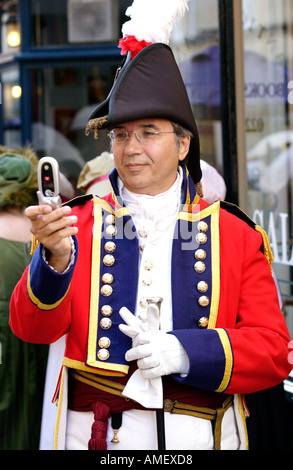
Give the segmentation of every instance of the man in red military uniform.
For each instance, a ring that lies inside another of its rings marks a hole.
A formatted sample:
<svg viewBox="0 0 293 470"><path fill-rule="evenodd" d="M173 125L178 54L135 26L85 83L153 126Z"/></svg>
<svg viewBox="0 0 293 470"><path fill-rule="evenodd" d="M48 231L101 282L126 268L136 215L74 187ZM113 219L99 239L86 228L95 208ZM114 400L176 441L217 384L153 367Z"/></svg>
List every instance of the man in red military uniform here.
<svg viewBox="0 0 293 470"><path fill-rule="evenodd" d="M104 198L84 196L54 211L48 206L29 207L26 211L32 222L32 232L40 243L12 298L10 323L13 332L25 341L51 343L67 333L66 349L59 386L56 391L59 402L55 448L82 449L156 449L155 410L164 409L166 449L242 449L248 447L245 423L245 409L243 395L274 386L286 378L291 368L287 360L290 337L278 303L277 293L271 273L271 254L266 234L235 206L218 202L208 205L200 195L201 171L197 130L184 85L170 48L163 44L152 44L125 63L107 100L98 106L90 118L89 129L109 128L116 169L110 175L113 192ZM117 438L111 440L110 419L116 432L120 428Z"/></svg>

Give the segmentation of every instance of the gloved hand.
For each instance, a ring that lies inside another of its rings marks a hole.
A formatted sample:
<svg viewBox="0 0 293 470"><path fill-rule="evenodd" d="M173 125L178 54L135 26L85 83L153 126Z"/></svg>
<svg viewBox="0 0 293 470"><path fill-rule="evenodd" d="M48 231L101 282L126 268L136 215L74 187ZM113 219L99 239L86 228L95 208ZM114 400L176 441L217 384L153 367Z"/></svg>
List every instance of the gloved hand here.
<svg viewBox="0 0 293 470"><path fill-rule="evenodd" d="M184 374L188 373L189 369L189 359L183 347L179 341L174 335L163 332L159 330L154 330L148 331L146 325L136 318L128 309L124 308L120 310L120 314L126 324L119 325L120 330L125 334L133 339L133 347L127 351L125 357L127 361L137 360L137 364L141 372L142 376L146 379L151 379L175 373Z"/></svg>

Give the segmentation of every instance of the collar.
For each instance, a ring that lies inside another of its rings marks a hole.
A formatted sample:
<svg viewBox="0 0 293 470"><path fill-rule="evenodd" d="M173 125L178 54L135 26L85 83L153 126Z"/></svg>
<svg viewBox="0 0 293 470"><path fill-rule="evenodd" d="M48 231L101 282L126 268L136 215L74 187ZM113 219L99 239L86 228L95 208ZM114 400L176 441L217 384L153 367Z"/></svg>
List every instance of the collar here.
<svg viewBox="0 0 293 470"><path fill-rule="evenodd" d="M179 202L183 207L187 207L198 203L199 198L196 194L196 188L194 183L190 175L186 166L179 166L178 173L179 173L180 183L178 187L181 191L181 199ZM121 195L121 190L123 193L123 184L119 177L117 170L114 168L110 174L109 177L113 190L113 195L115 204L122 206L121 207L126 205L123 199L123 195ZM167 192L171 190L174 185L178 184L178 176L177 179L173 186ZM148 197L153 198L158 196L144 196ZM162 193L163 196L166 193Z"/></svg>
<svg viewBox="0 0 293 470"><path fill-rule="evenodd" d="M126 188L120 178L118 176L118 182L119 194L121 195L123 202L127 207L132 215L133 216L139 215L142 218L150 219L154 220L162 214L167 217L176 214L179 208L182 182L182 170L180 169L177 174L177 178L173 185L166 191L157 195L153 196L131 192Z"/></svg>

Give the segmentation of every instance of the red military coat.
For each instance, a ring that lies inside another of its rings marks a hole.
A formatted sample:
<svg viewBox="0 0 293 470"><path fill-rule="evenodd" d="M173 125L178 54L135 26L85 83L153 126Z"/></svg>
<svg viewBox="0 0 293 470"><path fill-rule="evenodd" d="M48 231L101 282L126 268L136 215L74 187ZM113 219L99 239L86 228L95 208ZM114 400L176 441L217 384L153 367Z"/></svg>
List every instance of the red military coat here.
<svg viewBox="0 0 293 470"><path fill-rule="evenodd" d="M195 194L193 181L185 174L182 193L183 197L173 241L171 276L172 280L173 332L184 346L190 361L190 370L186 377L174 376L175 380L201 389L234 394L250 393L274 386L286 378L291 369L288 359L288 345L290 338L279 304L276 290L268 260L264 253L268 248L265 239L252 222L234 206L217 202L209 205ZM67 333L67 341L64 362L66 366L108 376L126 376L130 368L123 355L131 346L131 340L120 332L118 326L121 321L118 311L124 305L134 313L137 291L139 247L134 225L127 208L118 203L115 173L111 180L115 192L103 199L90 196L79 198L71 203L78 218L76 243L76 263L64 274L55 273L42 259L40 245L36 251L29 266L15 289L11 301L10 325L15 334L25 341L39 343L51 343ZM112 292L105 295L103 277L105 273L113 275ZM101 337L110 339L110 346L101 345Z"/></svg>

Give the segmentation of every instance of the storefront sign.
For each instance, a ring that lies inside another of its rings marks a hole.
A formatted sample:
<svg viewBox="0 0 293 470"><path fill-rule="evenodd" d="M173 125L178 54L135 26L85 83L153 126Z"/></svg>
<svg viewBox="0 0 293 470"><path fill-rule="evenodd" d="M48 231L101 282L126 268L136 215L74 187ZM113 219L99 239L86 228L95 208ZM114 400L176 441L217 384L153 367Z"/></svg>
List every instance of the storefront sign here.
<svg viewBox="0 0 293 470"><path fill-rule="evenodd" d="M293 246L289 246L288 233L288 213L279 213L276 220L274 212L270 212L268 218L266 216L266 223L264 220L264 210L255 210L253 216L253 220L263 228L265 229L268 235L273 253L274 257L274 262L284 265L293 266Z"/></svg>
<svg viewBox="0 0 293 470"><path fill-rule="evenodd" d="M267 97L271 98L278 97L282 97L282 98L286 96L286 87L285 83L279 82L281 83L268 82L270 83L260 82L256 82L252 83L245 83L245 98L263 98Z"/></svg>

